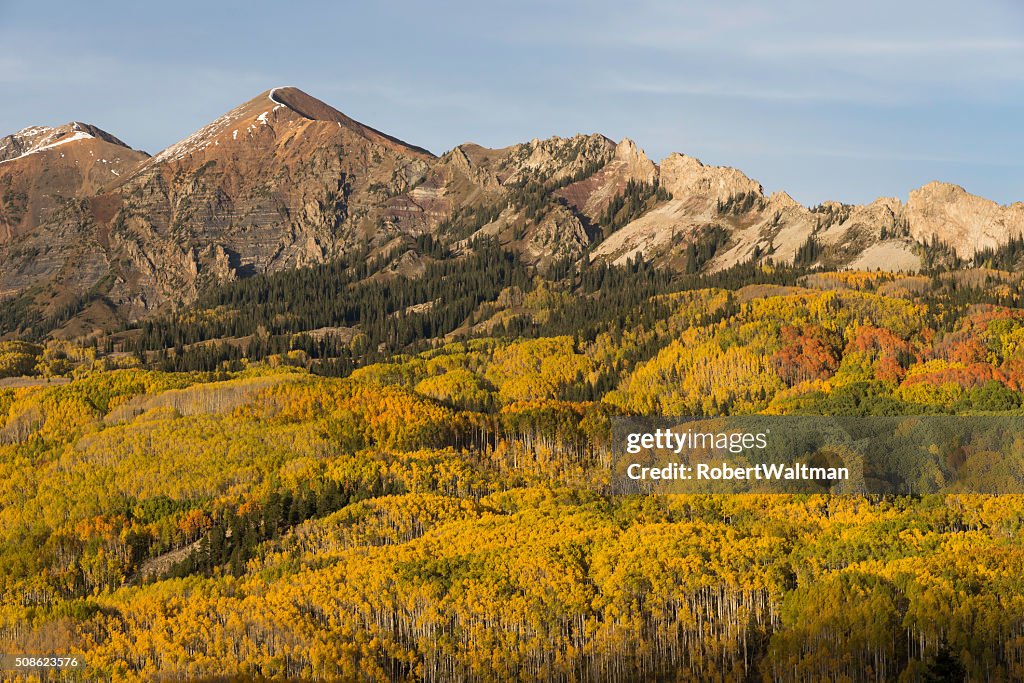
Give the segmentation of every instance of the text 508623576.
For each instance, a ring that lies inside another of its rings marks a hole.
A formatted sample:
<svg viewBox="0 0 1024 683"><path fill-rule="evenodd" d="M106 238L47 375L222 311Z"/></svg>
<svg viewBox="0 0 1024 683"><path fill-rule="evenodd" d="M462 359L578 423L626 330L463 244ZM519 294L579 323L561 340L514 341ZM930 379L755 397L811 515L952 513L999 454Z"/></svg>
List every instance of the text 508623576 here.
<svg viewBox="0 0 1024 683"><path fill-rule="evenodd" d="M29 655L9 654L0 656L0 670L25 669L84 669L85 663L83 659L75 655Z"/></svg>

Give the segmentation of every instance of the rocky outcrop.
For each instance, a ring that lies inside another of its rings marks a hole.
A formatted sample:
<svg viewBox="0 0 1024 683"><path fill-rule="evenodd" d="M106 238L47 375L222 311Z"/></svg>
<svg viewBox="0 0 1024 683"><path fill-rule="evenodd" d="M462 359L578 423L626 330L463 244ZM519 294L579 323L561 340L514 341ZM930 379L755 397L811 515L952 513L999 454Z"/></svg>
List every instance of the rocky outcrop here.
<svg viewBox="0 0 1024 683"><path fill-rule="evenodd" d="M614 233L594 250L592 258L603 258L621 264L639 255L658 260L668 266L679 265L679 249L698 239L702 233L717 226L727 227L734 236L729 255L718 260L724 263L746 260L761 243L771 241L765 233L766 221L764 216L767 205L761 185L736 169L706 165L696 158L680 154L670 154L660 165L658 183L671 195L671 199L658 206Z"/></svg>
<svg viewBox="0 0 1024 683"><path fill-rule="evenodd" d="M673 196L676 201L697 202L703 205L709 202L726 202L731 198L746 194L763 198L763 192L760 184L752 180L736 169L727 167L707 166L695 158L674 152L661 162L660 182Z"/></svg>
<svg viewBox="0 0 1024 683"><path fill-rule="evenodd" d="M592 222L596 222L601 214L613 199L624 192L629 182L657 184L658 168L632 140L624 139L614 149L611 159L592 175L559 190L556 194Z"/></svg>
<svg viewBox="0 0 1024 683"><path fill-rule="evenodd" d="M992 248L1006 242L1008 238L1024 235L1024 203L1019 202L1009 206L1002 206L990 200L970 194L961 187L946 183L932 182L910 193L904 214L912 237L924 243L935 238L949 245L962 257L971 257L979 249Z"/></svg>
<svg viewBox="0 0 1024 683"><path fill-rule="evenodd" d="M564 258L579 258L587 248L591 239L584 224L622 189L630 178L650 179L656 176L656 167L631 143L617 146L602 135L580 135L569 138L554 137L499 149L490 149L469 143L458 146L434 162L423 181L413 189L389 200L379 219L381 223L401 228L404 233L432 232L440 241L455 245L457 250L464 249L477 237L492 237L540 267Z"/></svg>
<svg viewBox="0 0 1024 683"><path fill-rule="evenodd" d="M546 215L533 230L529 231L525 237L525 251L530 261L544 267L563 259L578 259L586 250L590 240L580 219L573 213L563 207L557 207Z"/></svg>
<svg viewBox="0 0 1024 683"><path fill-rule="evenodd" d="M726 231L728 238L705 268L715 270L767 255L777 262L793 262L807 241L814 241L821 247L816 258L823 266L912 271L920 269L922 245L938 240L954 250L961 257L968 260L980 249L995 247L1024 233L1024 203L1003 206L971 194L957 186L934 182L910 193L907 205L894 198L882 198L861 207L828 202L809 210L782 191L765 198L760 185L735 169L707 166L692 157L673 153L660 166L660 182L674 197L621 229L594 250L591 258L604 258L621 264L639 254L667 266L679 266L681 250L716 228Z"/></svg>

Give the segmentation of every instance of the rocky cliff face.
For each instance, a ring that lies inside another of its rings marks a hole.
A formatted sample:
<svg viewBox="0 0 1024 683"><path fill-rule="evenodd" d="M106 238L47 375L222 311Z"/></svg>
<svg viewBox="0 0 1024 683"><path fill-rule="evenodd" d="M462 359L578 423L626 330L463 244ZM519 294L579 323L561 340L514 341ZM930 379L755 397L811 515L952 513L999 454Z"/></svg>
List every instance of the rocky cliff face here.
<svg viewBox="0 0 1024 683"><path fill-rule="evenodd" d="M434 163L421 184L387 202L380 221L409 233L430 232L443 242L462 247L479 237L491 237L520 252L528 262L544 267L563 258L579 258L592 242L586 224L637 172L630 165L642 164L646 157L630 157L629 146L621 149L602 135L580 135L569 138L551 138L500 149L488 149L472 144L460 145ZM656 172L648 160L647 178Z"/></svg>
<svg viewBox="0 0 1024 683"><path fill-rule="evenodd" d="M911 192L904 213L912 237L921 241L931 240L933 236L951 246L960 256L971 257L979 249L995 247L1005 242L1009 236L1019 236L1024 228L1024 203L1018 202L1008 206L1001 206L992 201L971 194L959 186L937 182L932 182L917 190Z"/></svg>
<svg viewBox="0 0 1024 683"><path fill-rule="evenodd" d="M133 317L181 298L191 298L207 282L323 262L364 241L383 243L389 236L385 227L368 220L383 200L406 191L423 178L434 156L361 124L295 88L277 88L257 96L139 166L114 190L121 207L108 223L113 249L128 257L121 265L111 297Z"/></svg>
<svg viewBox="0 0 1024 683"><path fill-rule="evenodd" d="M802 206L782 191L766 197L761 186L736 169L703 165L699 160L673 153L661 163L659 182L673 197L610 236L592 252L592 257L623 263L639 254L669 267L681 265L681 250L711 234L728 236L718 244L712 259L702 267L711 270L722 269L753 258L769 256L777 262L792 263L810 240L819 247L807 265L902 271L915 271L921 267L921 245L937 239L967 260L980 249L994 247L1024 233L1024 203L1004 207L966 192L963 188L935 182L911 193L906 205L895 198L882 198L862 207L831 202L812 208Z"/></svg>
<svg viewBox="0 0 1024 683"><path fill-rule="evenodd" d="M542 269L560 261L584 258L622 263L638 255L668 268L714 270L756 258L855 268L918 269L922 244L938 238L965 259L1024 232L1024 203L1003 207L951 185L932 183L911 193L907 203L888 197L860 207L830 202L808 209L783 192L766 196L760 184L734 168L710 166L684 154L672 154L656 166L630 139L616 143L598 134L532 141L496 150L466 143L439 157L362 124L297 89L285 87L264 92L151 158L92 125L73 123L56 128L34 127L0 139L0 306L20 305L36 312L32 325L75 323L74 333L131 320L190 301L210 283L323 262L355 249L395 255L396 271L415 273L424 264L413 248L414 238L428 234L458 254L476 238L492 237Z"/></svg>
<svg viewBox="0 0 1024 683"><path fill-rule="evenodd" d="M592 258L604 258L620 264L638 256L658 259L670 265L680 253L676 247L698 238L702 231L721 223L720 217L722 206L732 201L746 202L748 197L762 204L764 199L761 186L735 169L703 165L698 159L680 154L673 154L662 161L656 180L673 197L609 236L592 254ZM744 208L744 221L731 221L733 231L745 230L753 225L748 214L758 208L752 203L749 209ZM743 250L752 239L747 237L738 240L737 247Z"/></svg>
<svg viewBox="0 0 1024 683"><path fill-rule="evenodd" d="M368 218L387 198L400 194L421 180L434 158L431 154L359 123L295 88L278 88L259 95L152 158L129 149L113 137L83 123L55 129L32 128L0 141L0 185L6 198L0 220L0 242L6 238L0 285L8 295L32 295L35 303L70 300L88 295L103 301L112 316L129 320L192 299L203 286L216 281L325 261L355 244L386 242L388 232Z"/></svg>
<svg viewBox="0 0 1024 683"><path fill-rule="evenodd" d="M624 139L614 149L611 159L592 175L557 192L555 196L566 199L567 203L585 216L592 222L596 222L601 214L615 197L625 191L627 183L631 181L653 184L657 182L658 170L656 166L632 140Z"/></svg>

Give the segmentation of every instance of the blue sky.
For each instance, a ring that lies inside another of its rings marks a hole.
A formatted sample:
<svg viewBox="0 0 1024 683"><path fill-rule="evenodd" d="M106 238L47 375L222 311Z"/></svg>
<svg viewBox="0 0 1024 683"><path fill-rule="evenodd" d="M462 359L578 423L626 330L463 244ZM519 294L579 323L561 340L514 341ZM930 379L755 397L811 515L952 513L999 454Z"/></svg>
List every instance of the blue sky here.
<svg viewBox="0 0 1024 683"><path fill-rule="evenodd" d="M465 140L496 147L540 137L588 132L632 138L656 161L676 150L710 163L735 166L762 182L767 190L786 189L803 204L830 199L863 203L883 194L905 198L909 190L937 178L1005 203L1024 199L1024 3L1019 0L933 0L638 2L347 2L293 4L278 2L46 3L0 0L0 135L31 125L83 120L97 125L152 154L272 85L296 85L363 122L440 154Z"/></svg>

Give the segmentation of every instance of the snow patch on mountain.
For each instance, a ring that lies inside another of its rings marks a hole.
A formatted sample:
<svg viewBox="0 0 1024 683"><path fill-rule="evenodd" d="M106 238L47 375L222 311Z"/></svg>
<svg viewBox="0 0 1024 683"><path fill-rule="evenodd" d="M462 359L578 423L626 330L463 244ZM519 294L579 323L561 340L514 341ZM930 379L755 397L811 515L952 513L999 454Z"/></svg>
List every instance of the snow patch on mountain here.
<svg viewBox="0 0 1024 683"><path fill-rule="evenodd" d="M0 142L0 157L10 150L20 152L15 156L0 163L5 163L34 154L46 151L71 142L96 138L92 134L82 131L77 123L67 126L55 128L40 126L28 127Z"/></svg>
<svg viewBox="0 0 1024 683"><path fill-rule="evenodd" d="M265 107L265 100L255 99L238 106L186 138L155 155L151 161L155 163L180 160L197 153L208 147L219 144L219 138L230 131L232 140L238 140L238 130L252 131L259 125L270 125L270 115L280 109L288 109L287 105L276 97L275 92L279 87L269 90L268 98L275 106L271 109L256 113Z"/></svg>
<svg viewBox="0 0 1024 683"><path fill-rule="evenodd" d="M179 142L167 148L153 157L152 162L163 162L180 160L205 148L212 144L217 137L241 117L243 107L239 107L220 117Z"/></svg>
<svg viewBox="0 0 1024 683"><path fill-rule="evenodd" d="M287 105L283 101L279 100L274 96L277 90L286 88L294 86L280 86L271 89L268 96L271 101L277 105L287 107Z"/></svg>

